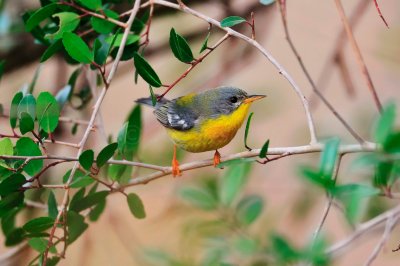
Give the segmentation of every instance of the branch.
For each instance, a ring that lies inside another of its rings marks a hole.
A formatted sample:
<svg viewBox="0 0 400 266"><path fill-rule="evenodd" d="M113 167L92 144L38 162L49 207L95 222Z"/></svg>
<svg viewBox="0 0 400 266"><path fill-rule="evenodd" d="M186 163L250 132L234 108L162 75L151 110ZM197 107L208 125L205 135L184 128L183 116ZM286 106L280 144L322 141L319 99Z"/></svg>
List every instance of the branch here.
<svg viewBox="0 0 400 266"><path fill-rule="evenodd" d="M221 29L226 32L230 35L240 39L259 50L275 67L279 72L291 85L293 89L296 93L300 99L303 105L304 111L306 115L308 126L310 133L310 143L313 144L317 143L317 140L314 122L311 114L308 101L304 95L299 87L288 73L267 50L260 45L257 41L234 30L230 28L221 27L220 22L194 10L184 5L181 6L167 1L161 0L152 0L152 3L180 10L186 13L190 14L203 20ZM147 6L150 3L148 2L141 7Z"/></svg>
<svg viewBox="0 0 400 266"><path fill-rule="evenodd" d="M342 5L341 0L334 0L338 11L340 16L348 38L352 48L353 52L355 55L360 69L366 81L368 87L375 103L375 104L380 112L382 111L382 106L374 86L370 75L365 63L359 47L356 41L354 36Z"/></svg>
<svg viewBox="0 0 400 266"><path fill-rule="evenodd" d="M79 145L79 149L76 157L80 156L88 139L90 133L93 127L97 114L104 99L107 91L118 67L119 62L123 53L127 39L131 26L138 11L140 7L140 0L136 0L133 7L129 18L127 22L121 42L121 44L118 50L117 55L107 78L106 83L101 92L94 107L88 126L85 132ZM66 210L66 207L68 203L69 193L69 189L70 188L66 188L61 206L57 216L51 230L47 246L44 252L43 257L43 265L46 266L48 254L50 248L53 244L53 240L56 228L59 223L61 218ZM76 162L73 167L70 174L65 186L69 187L74 175L79 165L79 162Z"/></svg>
<svg viewBox="0 0 400 266"><path fill-rule="evenodd" d="M365 234L370 233L384 222L391 218L400 214L400 205L387 211L364 223L358 226L356 230L352 234L346 238L338 242L327 249L325 252L332 256L338 256L345 248L354 243L354 241L358 239Z"/></svg>
<svg viewBox="0 0 400 266"><path fill-rule="evenodd" d="M376 246L368 259L365 264L365 266L370 266L372 263L376 258L383 247L385 243L386 243L390 236L390 234L394 229L399 219L398 215L397 217L395 217L391 216L386 222L386 224L385 229L380 241L379 242Z"/></svg>
<svg viewBox="0 0 400 266"><path fill-rule="evenodd" d="M301 154L321 152L324 147L322 144L315 144L311 145L289 147L269 148L267 155L283 155L287 156ZM144 184L154 180L168 175L172 173L172 167L166 167L164 172L155 172L145 176L135 178L130 180L129 184L122 186L122 188ZM377 150L376 144L372 143L366 143L362 144L343 145L339 147L339 155L350 153L367 152L372 152ZM197 161L180 165L181 172L205 167L213 165L213 160L204 160L202 161ZM254 149L251 151L247 151L234 154L225 157L221 157L223 161L231 160L241 158L246 158L255 157L259 155L261 149Z"/></svg>

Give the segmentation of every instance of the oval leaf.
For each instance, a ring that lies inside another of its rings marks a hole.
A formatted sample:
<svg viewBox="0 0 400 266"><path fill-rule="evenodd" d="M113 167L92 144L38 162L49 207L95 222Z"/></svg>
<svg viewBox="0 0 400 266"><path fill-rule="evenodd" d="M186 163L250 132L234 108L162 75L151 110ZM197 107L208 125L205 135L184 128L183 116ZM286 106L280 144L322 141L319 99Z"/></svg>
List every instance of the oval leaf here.
<svg viewBox="0 0 400 266"><path fill-rule="evenodd" d="M60 19L59 20L59 27L58 31L52 34L47 34L45 37L49 39L53 39L56 40L62 38L64 33L67 32L72 32L76 29L80 22L80 17L78 14L71 12L62 12L55 14L51 17Z"/></svg>
<svg viewBox="0 0 400 266"><path fill-rule="evenodd" d="M161 81L156 73L150 65L142 56L135 52L134 57L134 64L137 71L140 76L150 85L154 87L161 87L162 84Z"/></svg>
<svg viewBox="0 0 400 266"><path fill-rule="evenodd" d="M21 137L16 143L15 149L16 153L16 155L23 156L41 156L42 154L37 144L31 139L26 137ZM36 174L42 169L43 165L43 160L41 159L39 160L32 160L24 166L23 170L31 176L33 176ZM19 160L21 164L22 164L24 160Z"/></svg>
<svg viewBox="0 0 400 266"><path fill-rule="evenodd" d="M237 218L241 223L245 225L249 225L253 223L260 215L262 211L263 207L263 201L261 197L253 195L254 196L248 196L240 201L237 206L236 211L237 209L236 214Z"/></svg>
<svg viewBox="0 0 400 266"><path fill-rule="evenodd" d="M36 110L37 114L38 122L40 126L46 133L50 133L54 131L58 124L59 120L60 110L59 105L54 97L48 92L43 92L38 95L37 102Z"/></svg>
<svg viewBox="0 0 400 266"><path fill-rule="evenodd" d="M211 210L215 209L218 205L217 199L208 191L202 188L192 187L184 187L184 188L180 190L180 195L182 199L196 207L206 210Z"/></svg>
<svg viewBox="0 0 400 266"><path fill-rule="evenodd" d="M21 92L17 92L14 96L11 103L10 112L10 125L12 129L16 128L17 121L18 115L18 107L23 97L23 93Z"/></svg>
<svg viewBox="0 0 400 266"><path fill-rule="evenodd" d="M88 171L90 171L92 165L94 161L94 154L93 150L85 150L79 157L79 162L84 169Z"/></svg>
<svg viewBox="0 0 400 266"><path fill-rule="evenodd" d="M117 25L104 19L92 16L90 20L92 26L95 31L102 34L108 34L112 32L112 31L116 26ZM119 17L118 13L108 9L104 10L104 12L108 18L118 19Z"/></svg>
<svg viewBox="0 0 400 266"><path fill-rule="evenodd" d="M90 50L86 43L77 35L73 33L69 32L65 32L63 35L62 41L65 48L67 52L72 58L81 63L84 63L89 64L94 61L94 57L93 54Z"/></svg>
<svg viewBox="0 0 400 266"><path fill-rule="evenodd" d="M136 218L141 219L145 218L146 216L146 215L143 203L142 202L138 195L134 193L130 193L129 195L128 193L127 199L128 205L131 212Z"/></svg>
<svg viewBox="0 0 400 266"><path fill-rule="evenodd" d="M33 120L36 116L36 101L32 94L28 94L23 97L18 106L18 117L21 118L21 114L24 112L30 115L30 116Z"/></svg>
<svg viewBox="0 0 400 266"><path fill-rule="evenodd" d="M40 22L49 17L53 14L56 9L58 4L56 3L51 3L35 11L29 18L26 22L26 23L25 27L28 32L33 30L36 26L38 26Z"/></svg>
<svg viewBox="0 0 400 266"><path fill-rule="evenodd" d="M220 22L221 27L231 27L238 24L245 22L247 21L243 18L238 16L230 16L225 18Z"/></svg>
<svg viewBox="0 0 400 266"><path fill-rule="evenodd" d="M181 36L175 32L174 28L172 28L170 32L169 44L174 55L177 59L185 63L189 63L194 60L194 58L190 47L185 39Z"/></svg>
<svg viewBox="0 0 400 266"><path fill-rule="evenodd" d="M55 221L53 218L49 217L40 217L31 220L26 223L23 227L24 230L31 233L36 233L44 231L52 227Z"/></svg>
<svg viewBox="0 0 400 266"><path fill-rule="evenodd" d="M96 159L96 163L99 168L103 166L108 160L112 158L115 152L118 147L118 143L114 143L110 144L101 150Z"/></svg>

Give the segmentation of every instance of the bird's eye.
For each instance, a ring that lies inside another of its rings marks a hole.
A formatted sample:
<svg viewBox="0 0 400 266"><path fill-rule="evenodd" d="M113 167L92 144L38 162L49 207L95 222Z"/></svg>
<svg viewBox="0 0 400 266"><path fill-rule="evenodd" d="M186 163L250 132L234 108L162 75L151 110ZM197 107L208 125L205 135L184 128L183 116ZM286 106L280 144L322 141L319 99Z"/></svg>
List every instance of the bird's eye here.
<svg viewBox="0 0 400 266"><path fill-rule="evenodd" d="M230 102L232 103L236 103L238 100L239 99L235 96L233 96L230 98Z"/></svg>

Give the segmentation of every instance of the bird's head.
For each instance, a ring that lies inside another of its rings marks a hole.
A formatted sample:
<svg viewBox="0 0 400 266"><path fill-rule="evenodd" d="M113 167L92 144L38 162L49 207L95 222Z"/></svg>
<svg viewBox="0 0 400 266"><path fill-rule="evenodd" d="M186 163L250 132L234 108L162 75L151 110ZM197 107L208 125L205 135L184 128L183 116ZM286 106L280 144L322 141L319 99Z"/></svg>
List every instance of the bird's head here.
<svg viewBox="0 0 400 266"><path fill-rule="evenodd" d="M254 101L266 97L265 95L248 95L244 90L234 87L220 87L215 89L204 92L205 100L209 101L209 106L211 105L214 114L231 114L241 106L244 105L249 105Z"/></svg>

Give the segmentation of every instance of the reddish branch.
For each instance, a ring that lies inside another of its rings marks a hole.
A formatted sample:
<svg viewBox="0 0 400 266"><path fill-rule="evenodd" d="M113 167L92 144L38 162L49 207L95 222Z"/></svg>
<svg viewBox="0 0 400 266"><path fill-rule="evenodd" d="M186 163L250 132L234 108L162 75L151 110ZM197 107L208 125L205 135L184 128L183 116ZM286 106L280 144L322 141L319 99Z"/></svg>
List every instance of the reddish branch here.
<svg viewBox="0 0 400 266"><path fill-rule="evenodd" d="M382 14L378 4L377 1L378 0L374 0L375 6L379 15L386 26L388 29L389 27L389 26Z"/></svg>
<svg viewBox="0 0 400 266"><path fill-rule="evenodd" d="M367 68L359 47L356 41L351 28L343 7L341 1L342 0L335 0L336 6L340 16L348 38L352 48L353 52L355 55L360 69L364 77L371 94L375 103L375 104L380 112L382 111L382 106L372 81L371 77Z"/></svg>

